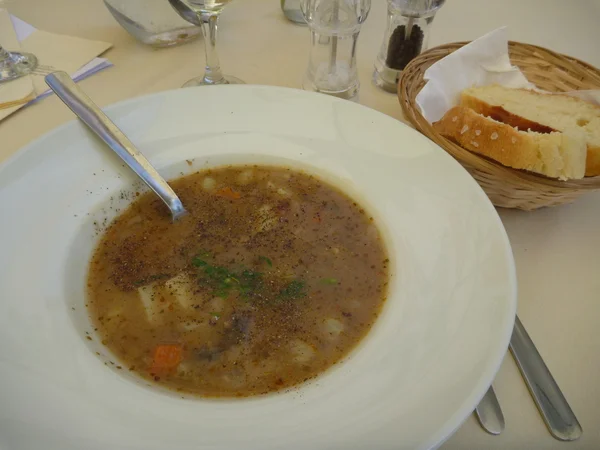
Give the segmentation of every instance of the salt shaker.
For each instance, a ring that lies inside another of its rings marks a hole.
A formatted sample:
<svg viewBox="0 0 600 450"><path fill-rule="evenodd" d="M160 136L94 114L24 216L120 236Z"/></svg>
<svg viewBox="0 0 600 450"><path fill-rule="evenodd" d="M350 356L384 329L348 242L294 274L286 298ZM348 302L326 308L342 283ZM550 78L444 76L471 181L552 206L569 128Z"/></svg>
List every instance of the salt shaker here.
<svg viewBox="0 0 600 450"><path fill-rule="evenodd" d="M388 14L387 25L383 43L375 61L375 70L373 76L374 83L385 90L391 92L397 92L397 86L401 72L409 62L427 48L430 27L437 11L444 4L445 0L388 0Z"/></svg>
<svg viewBox="0 0 600 450"><path fill-rule="evenodd" d="M310 29L311 37L311 48L308 67L304 77L303 85L304 89L323 93L354 101L358 100L358 94L360 85L356 65L356 45L362 23L367 19L371 5L371 0L302 0L301 6L306 21Z"/></svg>

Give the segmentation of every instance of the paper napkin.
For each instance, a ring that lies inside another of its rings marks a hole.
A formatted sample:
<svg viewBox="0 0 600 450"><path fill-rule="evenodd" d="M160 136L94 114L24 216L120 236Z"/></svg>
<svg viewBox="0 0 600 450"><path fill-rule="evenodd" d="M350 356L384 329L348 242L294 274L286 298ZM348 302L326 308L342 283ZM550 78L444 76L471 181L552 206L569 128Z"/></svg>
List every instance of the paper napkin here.
<svg viewBox="0 0 600 450"><path fill-rule="evenodd" d="M112 46L108 43L41 31L14 16L10 16L6 10L0 10L0 43L8 50L20 50L32 53L38 58L39 65L33 74L18 80L0 84L0 121L32 100L38 99L49 94L49 90L44 80L45 75L56 70L63 70L70 74L77 81L112 65L107 59L95 58ZM24 96L26 83L33 86L28 96ZM2 104L11 105L2 109ZM13 106L8 102L18 102ZM9 34L13 38L6 38Z"/></svg>
<svg viewBox="0 0 600 450"><path fill-rule="evenodd" d="M511 64L508 52L508 31L506 27L502 27L487 34L462 47L429 67L423 76L427 83L416 97L416 102L426 120L432 123L441 119L450 108L459 104L461 91L472 86L483 86L493 84L498 84L513 88L523 88L539 90L533 84L529 82L519 68ZM573 91L565 94L578 97L596 103L600 102L600 91L591 90L589 91Z"/></svg>

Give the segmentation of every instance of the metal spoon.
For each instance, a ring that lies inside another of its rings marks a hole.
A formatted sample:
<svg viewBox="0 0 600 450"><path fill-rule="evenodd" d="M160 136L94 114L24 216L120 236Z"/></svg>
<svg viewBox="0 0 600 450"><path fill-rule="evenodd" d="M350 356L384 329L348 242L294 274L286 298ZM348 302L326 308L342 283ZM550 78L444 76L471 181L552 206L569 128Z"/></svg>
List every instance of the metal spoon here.
<svg viewBox="0 0 600 450"><path fill-rule="evenodd" d="M564 396L518 317L516 317L515 324L509 347L534 400L552 436L561 441L572 441L578 439L582 434L582 428Z"/></svg>
<svg viewBox="0 0 600 450"><path fill-rule="evenodd" d="M492 386L491 385L485 395L476 408L475 413L482 427L488 432L493 435L499 435L505 429L505 421L498 399Z"/></svg>
<svg viewBox="0 0 600 450"><path fill-rule="evenodd" d="M201 27L202 25L201 21L197 14L190 7L185 4L180 0L169 0L170 4L181 17L188 22L196 26Z"/></svg>
<svg viewBox="0 0 600 450"><path fill-rule="evenodd" d="M83 91L77 86L66 72L60 71L46 76L45 80L48 85L65 104L72 110L74 114L103 140L164 202L170 210L174 221L180 218L187 213L181 201L169 185L143 155L124 134Z"/></svg>

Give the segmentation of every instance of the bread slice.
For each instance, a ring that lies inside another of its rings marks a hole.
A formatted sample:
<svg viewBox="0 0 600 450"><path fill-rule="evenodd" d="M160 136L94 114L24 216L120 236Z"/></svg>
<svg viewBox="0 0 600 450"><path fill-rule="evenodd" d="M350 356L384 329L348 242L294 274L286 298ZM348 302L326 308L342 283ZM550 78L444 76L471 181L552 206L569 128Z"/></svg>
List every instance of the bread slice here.
<svg viewBox="0 0 600 450"><path fill-rule="evenodd" d="M587 150L586 176L593 176L600 175L600 107L580 99L564 95L554 94L546 94L524 89L512 89L497 85L474 87L464 90L461 96L461 105L471 108L479 113L520 129L536 131L542 133L557 131L572 133L577 132L582 132L586 138Z"/></svg>
<svg viewBox="0 0 600 450"><path fill-rule="evenodd" d="M586 156L587 151L585 141L581 133L573 135L559 132L541 133L530 131L522 131L477 113L473 110L462 106L458 106L449 110L440 121L433 124L434 128L442 135L454 141L466 149L493 159L509 167L527 170L562 180L583 178L585 172Z"/></svg>

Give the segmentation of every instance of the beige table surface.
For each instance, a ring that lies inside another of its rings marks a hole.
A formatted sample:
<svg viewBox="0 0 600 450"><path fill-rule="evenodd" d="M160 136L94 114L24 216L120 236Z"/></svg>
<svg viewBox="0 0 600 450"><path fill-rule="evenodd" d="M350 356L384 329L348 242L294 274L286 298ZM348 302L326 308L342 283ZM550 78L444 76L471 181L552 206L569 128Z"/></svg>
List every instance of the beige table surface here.
<svg viewBox="0 0 600 450"><path fill-rule="evenodd" d="M517 266L519 286L519 314L583 426L583 436L578 442L564 443L554 440L546 430L511 357L507 355L494 383L506 417L506 431L499 437L485 434L472 415L441 448L450 449L600 449L600 331L596 328L600 317L600 193L586 195L573 204L529 213L507 210L499 211L512 243ZM115 47L105 54L116 66L81 82L82 86L101 106L140 95L179 87L188 79L201 73L204 59L201 40L177 48L156 50L140 45L116 24L100 0L9 0L7 6L11 12L44 30L111 42ZM540 45L580 58L600 68L600 0L448 0L433 22L431 45L475 38L499 26L508 25L511 39ZM250 83L298 87L307 61L308 29L288 23L279 11L279 0L237 0L229 6L222 17L220 41L221 64L225 72L235 75ZM33 139L74 117L54 96L22 110L0 123L0 160L4 160ZM374 57L381 43L386 13L384 0L373 0L372 11L361 32L358 49L359 71L362 83L359 102L402 120L402 114L395 96L378 90L370 82Z"/></svg>

